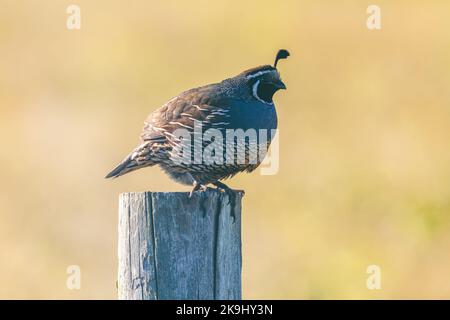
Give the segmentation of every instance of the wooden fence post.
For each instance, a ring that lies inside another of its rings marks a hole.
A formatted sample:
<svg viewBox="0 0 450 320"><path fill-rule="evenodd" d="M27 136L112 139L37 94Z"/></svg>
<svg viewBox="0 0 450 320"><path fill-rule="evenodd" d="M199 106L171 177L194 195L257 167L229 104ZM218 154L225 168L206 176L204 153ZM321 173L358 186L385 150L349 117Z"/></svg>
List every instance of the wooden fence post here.
<svg viewBox="0 0 450 320"><path fill-rule="evenodd" d="M209 190L202 192L195 192L190 199L188 193L180 192L173 193L155 192L124 193L120 195L119 208L119 225L118 254L119 258L118 277L118 294L120 299L241 299L241 206L242 192L236 192L236 202L233 219L227 195L215 190Z"/></svg>

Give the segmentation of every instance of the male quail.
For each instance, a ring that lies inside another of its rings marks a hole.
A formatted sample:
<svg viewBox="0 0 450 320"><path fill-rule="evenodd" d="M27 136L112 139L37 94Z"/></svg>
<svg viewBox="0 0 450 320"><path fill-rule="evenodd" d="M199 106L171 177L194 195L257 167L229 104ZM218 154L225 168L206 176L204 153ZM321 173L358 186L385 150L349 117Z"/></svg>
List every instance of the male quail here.
<svg viewBox="0 0 450 320"><path fill-rule="evenodd" d="M186 91L177 96L149 115L145 123L141 136L141 144L137 147L114 169L105 178L117 177L143 167L158 165L174 180L183 184L193 185L192 192L206 188L206 184L211 184L228 193L232 190L220 181L243 171L251 172L261 163L262 159L249 163L249 141L245 142L245 162L207 163L203 161L180 162L173 159L174 150L179 149L183 140L175 134L178 129L183 129L193 136L195 124L201 123L203 132L209 129L216 129L225 135L229 129L247 129L275 131L277 127L277 116L272 97L280 89L286 89L276 68L278 60L288 58L288 51L281 49L276 56L274 66L266 65L247 70L236 76L215 84L208 85ZM269 135L265 142L267 147L270 143L273 135ZM207 147L208 143L201 141L201 151ZM233 146L233 154L239 151L237 147Z"/></svg>

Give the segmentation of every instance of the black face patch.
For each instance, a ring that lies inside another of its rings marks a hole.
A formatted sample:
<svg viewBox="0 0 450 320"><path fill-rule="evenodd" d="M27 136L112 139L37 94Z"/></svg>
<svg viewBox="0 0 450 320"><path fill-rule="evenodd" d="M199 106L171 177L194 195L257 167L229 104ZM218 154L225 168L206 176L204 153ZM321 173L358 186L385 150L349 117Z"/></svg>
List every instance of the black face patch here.
<svg viewBox="0 0 450 320"><path fill-rule="evenodd" d="M256 93L259 98L267 103L273 103L273 96L278 89L279 91L279 87L276 86L272 83L262 81L260 81L257 87Z"/></svg>

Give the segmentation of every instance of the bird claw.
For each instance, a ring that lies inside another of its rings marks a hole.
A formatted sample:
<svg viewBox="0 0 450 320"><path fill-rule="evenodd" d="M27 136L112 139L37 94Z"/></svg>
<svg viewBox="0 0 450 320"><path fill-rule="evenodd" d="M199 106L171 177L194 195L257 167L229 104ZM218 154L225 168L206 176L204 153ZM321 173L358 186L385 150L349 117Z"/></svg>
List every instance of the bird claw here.
<svg viewBox="0 0 450 320"><path fill-rule="evenodd" d="M194 192L199 191L203 192L207 190L207 188L206 186L199 183L195 181L193 184L193 187L189 194L189 198L192 198Z"/></svg>
<svg viewBox="0 0 450 320"><path fill-rule="evenodd" d="M216 181L218 182L213 183L219 191L225 193L228 197L228 201L227 205L231 206L230 207L230 214L233 219L233 224L235 221L235 217L236 195L235 191L223 183Z"/></svg>

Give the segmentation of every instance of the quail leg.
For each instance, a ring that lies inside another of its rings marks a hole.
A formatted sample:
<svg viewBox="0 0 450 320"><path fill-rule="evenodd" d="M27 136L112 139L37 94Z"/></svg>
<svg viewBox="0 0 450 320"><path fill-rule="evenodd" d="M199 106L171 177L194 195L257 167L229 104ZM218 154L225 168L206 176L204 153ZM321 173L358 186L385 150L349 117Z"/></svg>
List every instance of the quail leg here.
<svg viewBox="0 0 450 320"><path fill-rule="evenodd" d="M230 214L233 219L233 223L235 220L235 211L236 199L236 195L235 191L223 183L219 181L214 182L212 184L217 187L217 189L221 191L226 193L228 196L228 203L230 206Z"/></svg>
<svg viewBox="0 0 450 320"><path fill-rule="evenodd" d="M190 191L189 198L191 198L194 192L198 191L201 190L199 191L204 191L206 190L206 186L205 186L201 184L196 181L194 181L192 190Z"/></svg>

